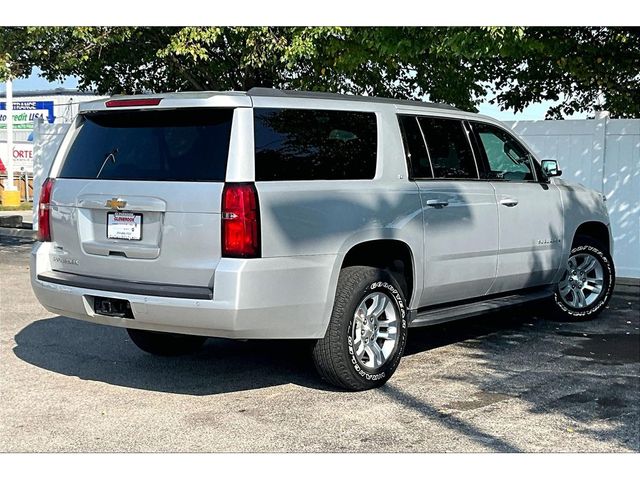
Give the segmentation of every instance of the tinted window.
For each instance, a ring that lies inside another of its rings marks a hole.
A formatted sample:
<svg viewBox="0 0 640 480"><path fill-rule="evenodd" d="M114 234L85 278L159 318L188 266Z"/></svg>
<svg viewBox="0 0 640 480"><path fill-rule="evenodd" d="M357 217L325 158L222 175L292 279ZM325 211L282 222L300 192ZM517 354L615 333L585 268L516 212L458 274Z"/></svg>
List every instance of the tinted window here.
<svg viewBox="0 0 640 480"><path fill-rule="evenodd" d="M226 168L233 111L229 109L180 109L161 111L126 111L98 113L84 115L82 124L67 155L60 174L61 178L127 180L186 181L224 181Z"/></svg>
<svg viewBox="0 0 640 480"><path fill-rule="evenodd" d="M268 181L272 180L369 179L375 177L377 140L376 118L374 113L339 111L291 109L255 109L255 160L256 180Z"/></svg>
<svg viewBox="0 0 640 480"><path fill-rule="evenodd" d="M420 117L419 121L425 138L435 178L478 178L478 176L472 151L465 131L462 122L458 120Z"/></svg>
<svg viewBox="0 0 640 480"><path fill-rule="evenodd" d="M412 178L420 179L421 178L432 178L432 171L423 137L416 117L404 115L398 117L399 119L407 161Z"/></svg>
<svg viewBox="0 0 640 480"><path fill-rule="evenodd" d="M474 131L479 139L480 146L486 158L488 169L484 176L489 179L524 181L534 180L531 168L530 157L528 153L513 137L503 130L486 124L472 123Z"/></svg>

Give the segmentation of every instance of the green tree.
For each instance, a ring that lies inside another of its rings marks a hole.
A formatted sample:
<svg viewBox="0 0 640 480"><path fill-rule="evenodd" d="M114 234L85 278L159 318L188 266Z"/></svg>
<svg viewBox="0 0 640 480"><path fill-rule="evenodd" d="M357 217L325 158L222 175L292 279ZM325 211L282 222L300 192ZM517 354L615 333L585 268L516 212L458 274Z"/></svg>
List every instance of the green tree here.
<svg viewBox="0 0 640 480"><path fill-rule="evenodd" d="M447 102L472 111L482 100L489 99L504 109L519 111L531 104L544 100L559 101L547 113L547 117L560 118L567 114L605 109L620 117L640 116L640 31L636 28L603 27L537 28L503 27L357 27L9 27L0 29L0 78L7 75L7 63L14 77L28 76L35 65L49 81L76 75L82 89L94 89L103 94L187 90L245 90L254 86L333 91Z"/></svg>

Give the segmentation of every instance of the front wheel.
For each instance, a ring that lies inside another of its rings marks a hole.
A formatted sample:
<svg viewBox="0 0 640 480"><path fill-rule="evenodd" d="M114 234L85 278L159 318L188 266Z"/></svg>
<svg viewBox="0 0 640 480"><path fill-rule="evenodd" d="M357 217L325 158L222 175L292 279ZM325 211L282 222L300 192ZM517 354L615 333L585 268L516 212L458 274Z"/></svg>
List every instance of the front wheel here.
<svg viewBox="0 0 640 480"><path fill-rule="evenodd" d="M354 391L364 390L381 386L392 376L398 365L403 354L407 338L407 312L404 294L393 277L388 271L371 267L356 266L344 268L340 273L332 316L325 337L317 342L313 350L313 359L317 370L323 379L341 388Z"/></svg>
<svg viewBox="0 0 640 480"><path fill-rule="evenodd" d="M606 306L611 296L615 282L615 273L612 260L608 252L596 241L589 237L577 237L571 252L565 269L557 286L553 302L555 311L565 320L573 321L590 320L599 314Z"/></svg>
<svg viewBox="0 0 640 480"><path fill-rule="evenodd" d="M173 356L184 355L194 353L200 349L208 337L178 334L132 329L127 329L128 334L135 345L142 350L153 355L164 356Z"/></svg>

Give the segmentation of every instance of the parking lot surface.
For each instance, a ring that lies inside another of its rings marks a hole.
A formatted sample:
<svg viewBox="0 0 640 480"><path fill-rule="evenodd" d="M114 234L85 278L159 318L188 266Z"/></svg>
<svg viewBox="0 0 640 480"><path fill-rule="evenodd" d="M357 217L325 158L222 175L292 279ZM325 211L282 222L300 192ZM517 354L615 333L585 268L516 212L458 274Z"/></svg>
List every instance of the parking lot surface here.
<svg viewBox="0 0 640 480"><path fill-rule="evenodd" d="M200 354L176 358L157 358L137 350L122 329L96 325L53 315L39 305L30 289L28 260L32 240L0 236L0 451L19 452L510 452L620 452L640 450L640 304L638 287L618 287L607 311L597 320L585 323L560 323L531 307L410 331L406 354L393 378L382 389L357 393L338 392L320 381L314 371L304 344L296 342L208 340Z"/></svg>

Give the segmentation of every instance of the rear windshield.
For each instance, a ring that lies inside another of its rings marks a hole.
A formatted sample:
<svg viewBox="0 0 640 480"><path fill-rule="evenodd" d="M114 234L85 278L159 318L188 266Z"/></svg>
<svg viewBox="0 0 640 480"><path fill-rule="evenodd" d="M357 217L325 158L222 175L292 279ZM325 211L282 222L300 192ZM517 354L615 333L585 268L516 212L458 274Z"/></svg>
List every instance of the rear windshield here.
<svg viewBox="0 0 640 480"><path fill-rule="evenodd" d="M228 154L233 109L177 109L158 111L119 111L86 114L63 164L59 177L64 178L153 181L224 181Z"/></svg>

